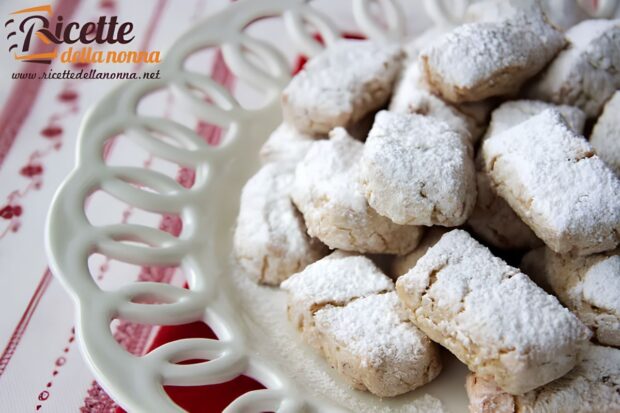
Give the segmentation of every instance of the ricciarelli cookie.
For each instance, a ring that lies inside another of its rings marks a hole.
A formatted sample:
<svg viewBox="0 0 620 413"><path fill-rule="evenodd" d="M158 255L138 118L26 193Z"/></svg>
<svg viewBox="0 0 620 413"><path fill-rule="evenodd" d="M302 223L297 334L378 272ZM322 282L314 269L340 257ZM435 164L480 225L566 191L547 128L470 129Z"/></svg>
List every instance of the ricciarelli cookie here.
<svg viewBox="0 0 620 413"><path fill-rule="evenodd" d="M611 20L598 19L584 21L566 31L566 36L569 41L569 46L557 56L549 66L531 86L529 93L531 97L556 103L576 106L583 110L589 117L596 117L600 112L604 104L620 86L620 20Z"/></svg>
<svg viewBox="0 0 620 413"><path fill-rule="evenodd" d="M541 245L541 241L527 225L522 221L505 201L495 193L484 170L482 156L479 150L476 160L477 173L476 173L478 196L475 208L467 223L473 232L480 237L487 243L497 248L506 249L528 249ZM586 118L585 113L577 108L565 105L556 105L539 101L527 100L507 101L493 111L488 129L483 137L483 141L514 126L547 109L557 109L575 132L582 133Z"/></svg>
<svg viewBox="0 0 620 413"><path fill-rule="evenodd" d="M584 255L614 249L620 242L620 181L594 152L586 140L571 130L558 111L547 110L542 113L502 133L493 136L485 142L482 149L485 167L493 188L534 232L555 252Z"/></svg>
<svg viewBox="0 0 620 413"><path fill-rule="evenodd" d="M380 397L392 397L415 389L431 381L439 374L442 366L438 347L423 333L409 321L407 311L399 301L395 292L376 294L355 300L342 307L326 306L315 313L316 328L323 352L331 365L355 388L368 391Z"/></svg>
<svg viewBox="0 0 620 413"><path fill-rule="evenodd" d="M522 13L502 21L473 23L462 25L435 42L422 52L420 56L426 78L432 90L447 100L455 103L477 101L493 96L509 95L518 92L524 82L539 72L556 54L566 44L563 35L546 21L543 15L539 13L530 14Z"/></svg>
<svg viewBox="0 0 620 413"><path fill-rule="evenodd" d="M601 115L597 121L590 137L590 142L598 156L620 177L620 91L616 91L612 98L607 102Z"/></svg>
<svg viewBox="0 0 620 413"><path fill-rule="evenodd" d="M469 412L474 413L517 413L521 412L534 413L620 413L620 350L591 344L580 354L582 359L576 368L563 377L542 387L518 396L514 396L504 392L491 380L476 374L470 374L466 381L466 388L469 399Z"/></svg>
<svg viewBox="0 0 620 413"><path fill-rule="evenodd" d="M474 206L476 197L473 160L471 146L463 136L443 122L436 119L417 115L381 111L376 115L374 123L363 149L363 154L361 158L359 179L368 203L380 214L387 217L396 223L406 225L427 225L457 226L466 221Z"/></svg>
<svg viewBox="0 0 620 413"><path fill-rule="evenodd" d="M340 251L336 251L314 263L309 265L302 271L292 276L281 284L281 288L288 292L288 301L287 310L289 319L302 334L307 343L316 348L320 347L315 327L314 314L320 309L326 306L343 306L355 299L378 293L393 291L393 281L382 273L370 259L360 255Z"/></svg>
<svg viewBox="0 0 620 413"><path fill-rule="evenodd" d="M389 98L404 55L399 47L377 44L369 41L349 40L342 40L327 49L309 61L301 72L293 78L282 94L282 104L284 119L296 127L300 132L315 135L325 134L335 127L348 127L368 113L383 106Z"/></svg>
<svg viewBox="0 0 620 413"><path fill-rule="evenodd" d="M290 200L290 189L294 179L292 171L286 166L275 164L267 164L247 182L242 191L239 214L233 240L234 253L241 265L252 278L262 284L278 285L292 274L301 270L327 253L327 248L317 240L310 238L307 234L303 219Z"/></svg>
<svg viewBox="0 0 620 413"><path fill-rule="evenodd" d="M590 338L590 331L554 297L548 294L517 269L508 265L462 230L453 230L446 234L419 260L414 268L397 280L396 287L400 299L410 311L412 321L434 341L448 349L474 372L483 377L491 377L505 391L512 394L522 394L559 378L572 369L578 361L578 354Z"/></svg>
<svg viewBox="0 0 620 413"><path fill-rule="evenodd" d="M292 199L303 215L310 235L316 237L331 248L364 253L376 253L405 254L417 246L423 230L417 226L396 224L370 207L358 182L358 168L364 145L350 137L343 128L336 128L330 134L330 140L314 142L306 156L297 166L292 193Z"/></svg>

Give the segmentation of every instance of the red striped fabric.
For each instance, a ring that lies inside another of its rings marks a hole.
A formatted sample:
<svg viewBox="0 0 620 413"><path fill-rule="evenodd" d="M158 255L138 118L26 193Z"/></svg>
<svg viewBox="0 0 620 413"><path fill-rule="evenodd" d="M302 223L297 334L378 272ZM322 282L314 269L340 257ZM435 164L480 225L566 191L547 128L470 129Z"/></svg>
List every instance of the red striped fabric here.
<svg viewBox="0 0 620 413"><path fill-rule="evenodd" d="M42 85L44 79L39 79L38 74L46 71L48 67L39 63L26 63L23 67L22 73L37 73L36 79L21 79L14 81L8 98L0 115L0 168L1 168L7 155L11 148L21 128L33 107ZM61 15L67 19L73 15L78 5L80 0L59 0L54 7L55 11L51 24L55 24L56 16ZM38 42L33 52L36 53L41 53L45 46L42 42Z"/></svg>

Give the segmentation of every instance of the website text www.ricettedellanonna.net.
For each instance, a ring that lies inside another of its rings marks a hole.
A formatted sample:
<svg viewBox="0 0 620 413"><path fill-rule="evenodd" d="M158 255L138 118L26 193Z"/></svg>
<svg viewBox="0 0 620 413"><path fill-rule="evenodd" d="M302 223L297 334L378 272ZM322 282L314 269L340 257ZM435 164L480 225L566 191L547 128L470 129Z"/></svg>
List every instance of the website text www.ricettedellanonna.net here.
<svg viewBox="0 0 620 413"><path fill-rule="evenodd" d="M139 79L160 79L160 69L149 72L138 73L125 71L113 72L98 71L97 69L91 68L92 69L70 70L72 69L56 70L50 69L49 71L37 72L12 72L12 79L59 79L63 80L70 79L128 79L132 80Z"/></svg>

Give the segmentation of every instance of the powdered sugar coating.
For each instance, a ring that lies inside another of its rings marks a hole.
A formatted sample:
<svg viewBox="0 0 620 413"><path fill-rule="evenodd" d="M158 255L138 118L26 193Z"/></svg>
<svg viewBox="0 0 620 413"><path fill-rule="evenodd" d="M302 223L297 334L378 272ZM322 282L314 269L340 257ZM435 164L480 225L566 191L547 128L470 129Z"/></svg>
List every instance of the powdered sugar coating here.
<svg viewBox="0 0 620 413"><path fill-rule="evenodd" d="M433 340L450 350L473 371L483 376L492 377L502 389L512 394L521 394L551 381L567 373L577 363L577 354L590 337L588 329L554 297L546 293L517 269L508 265L462 230L453 230L442 237L418 262L415 267L397 280L396 289L403 303L411 310L413 322Z"/></svg>
<svg viewBox="0 0 620 413"><path fill-rule="evenodd" d="M308 266L302 271L294 275L281 284L281 288L287 291L293 300L306 303L305 307L330 305L344 305L354 298L362 297L371 294L393 290L393 284L391 279L383 274L370 259L362 255L340 251L336 251L328 256Z"/></svg>
<svg viewBox="0 0 620 413"><path fill-rule="evenodd" d="M598 341L603 344L620 347L620 250L583 257L575 257L556 254L546 249L544 262L545 278L561 302L577 315L585 324L593 330Z"/></svg>
<svg viewBox="0 0 620 413"><path fill-rule="evenodd" d="M388 46L360 40L341 40L312 59L305 65L304 69L295 76L284 90L282 96L282 103L284 119L291 123L301 132L311 134L326 134L333 128L339 126L349 126L369 112L382 106L388 100L404 54L398 46Z"/></svg>
<svg viewBox="0 0 620 413"><path fill-rule="evenodd" d="M303 333L304 337L311 345L318 347L313 317L314 313L319 309L327 305L343 306L355 298L364 297L372 294L393 290L393 282L377 268L371 260L363 256L340 251L336 251L330 255L308 266L302 271L292 276L281 284L281 288L288 292L288 315L291 322Z"/></svg>
<svg viewBox="0 0 620 413"><path fill-rule="evenodd" d="M314 137L297 131L293 126L286 123L283 123L275 129L261 148L259 155L262 163L275 162L286 162L294 164L298 163L305 155L314 141Z"/></svg>
<svg viewBox="0 0 620 413"><path fill-rule="evenodd" d="M590 142L599 157L620 177L620 91L616 91L612 98L607 102L601 115L597 121L590 137Z"/></svg>
<svg viewBox="0 0 620 413"><path fill-rule="evenodd" d="M548 110L512 128L485 141L482 150L486 172L489 176L494 189L551 249L559 253L571 252L584 255L614 249L620 241L620 181L593 151L587 141L573 132L557 111Z"/></svg>
<svg viewBox="0 0 620 413"><path fill-rule="evenodd" d="M399 224L457 226L465 221L473 209L476 197L473 160L471 146L460 134L452 129L444 122L435 119L413 114L404 114L382 111L375 116L375 121L365 144L360 164L359 178L368 202L373 209Z"/></svg>
<svg viewBox="0 0 620 413"><path fill-rule="evenodd" d="M439 119L445 122L451 127L465 136L468 136L473 145L480 136L484 128L484 124L478 122L477 119L460 110L458 106L447 103L437 96L431 93L429 87L423 80L420 64L417 60L412 60L401 73L389 106L389 110L393 112L418 114Z"/></svg>
<svg viewBox="0 0 620 413"><path fill-rule="evenodd" d="M355 300L343 307L326 307L316 312L315 319L323 349L330 363L352 383L354 387L367 390L381 397L390 397L410 391L430 381L438 375L441 369L441 363L438 350L428 337L410 322L407 315L407 310L402 307L395 292L376 294Z"/></svg>
<svg viewBox="0 0 620 413"><path fill-rule="evenodd" d="M590 117L596 117L600 112L604 104L620 86L620 20L612 20L596 19L584 21L566 31L566 36L569 41L569 46L560 53L532 86L529 95L535 98L552 102L571 105L579 107Z"/></svg>
<svg viewBox="0 0 620 413"><path fill-rule="evenodd" d="M423 64L425 75L433 91L452 102L477 101L488 97L516 93L523 83L542 69L565 44L564 36L545 21L541 14L525 13L499 22L482 22L462 25L435 42L420 55Z"/></svg>
<svg viewBox="0 0 620 413"><path fill-rule="evenodd" d="M331 248L366 253L388 253L403 254L409 252L418 244L422 231L418 226L399 225L380 215L368 205L358 181L358 165L364 145L350 137L343 128L336 128L330 134L330 140L314 142L304 159L297 166L292 194L293 200L304 216L309 234L318 238Z"/></svg>
<svg viewBox="0 0 620 413"><path fill-rule="evenodd" d="M240 210L234 236L234 252L240 263L252 278L260 283L277 285L289 276L325 255L327 251L326 247L316 240L308 236L301 216L292 203L289 195L294 177L291 169L281 165L269 164L263 167L247 182L242 191L240 205Z"/></svg>
<svg viewBox="0 0 620 413"><path fill-rule="evenodd" d="M318 311L315 315L317 327L323 334L330 334L353 354L361 359L361 366L377 368L387 359L397 362L405 362L414 357L425 340L430 346L430 340L416 327L411 325L407 312L402 306L395 292L383 294L377 294L356 300L343 307L326 307Z"/></svg>
<svg viewBox="0 0 620 413"><path fill-rule="evenodd" d="M521 99L523 100L513 100L505 102L492 111L490 121L481 142L480 147L483 145L484 141L492 136L505 131L549 109L557 110L562 116L570 128L575 132L579 134L583 134L586 120L586 114L581 110L573 106L565 105L558 105L551 103L535 100ZM484 171L484 162L482 158L482 152L480 149L476 155L475 163L477 171Z"/></svg>
<svg viewBox="0 0 620 413"><path fill-rule="evenodd" d="M516 413L520 412L537 413L553 413L557 412L584 413L614 413L620 411L620 350L607 347L590 344L581 354L582 361L570 372L565 376L534 391L529 392L521 396L513 396L503 392L491 381L472 373L467 379L466 387L470 402L470 413Z"/></svg>

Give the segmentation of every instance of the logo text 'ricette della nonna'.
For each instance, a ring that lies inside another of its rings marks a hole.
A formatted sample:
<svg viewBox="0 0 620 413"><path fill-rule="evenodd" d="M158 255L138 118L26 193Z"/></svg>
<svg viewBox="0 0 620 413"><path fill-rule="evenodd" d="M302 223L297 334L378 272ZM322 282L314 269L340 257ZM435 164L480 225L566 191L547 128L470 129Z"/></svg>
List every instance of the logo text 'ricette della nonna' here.
<svg viewBox="0 0 620 413"><path fill-rule="evenodd" d="M19 61L49 64L60 55L60 63L160 63L160 51L154 50L98 50L91 45L126 45L136 38L132 33L134 27L132 22L119 22L118 16L100 16L97 21L91 21L83 24L73 21L65 21L62 15L54 16L51 4L22 9L11 13L4 25L8 33L9 49L15 59ZM41 41L47 50L32 52L35 40ZM59 53L59 45L72 45L65 50Z"/></svg>

